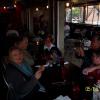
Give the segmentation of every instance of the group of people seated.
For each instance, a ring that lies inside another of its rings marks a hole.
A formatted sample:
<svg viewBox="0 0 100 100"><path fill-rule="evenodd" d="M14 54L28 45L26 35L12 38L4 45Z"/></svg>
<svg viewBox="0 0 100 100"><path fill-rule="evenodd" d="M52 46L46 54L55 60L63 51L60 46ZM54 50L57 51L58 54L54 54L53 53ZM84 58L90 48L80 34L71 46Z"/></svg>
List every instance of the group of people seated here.
<svg viewBox="0 0 100 100"><path fill-rule="evenodd" d="M34 98L37 100L42 100L40 99L47 100L52 100L48 93L48 91L46 88L40 81L42 77L45 70L44 64L45 65L46 63L49 67L50 64L60 63L61 58L62 60L62 55L59 49L53 44L53 40L51 35L47 35L44 40L43 43L44 43L42 49L35 55L36 59L35 61L34 59L34 55L27 50L31 49L29 47L28 49L29 43L28 37L23 35L24 36L17 35L19 36L9 36L7 39L6 43L11 44L7 46L7 52L5 57L4 62L6 65L5 74L8 84L9 84L14 88L15 94L14 98L10 98L10 100L33 100ZM81 92L82 96L81 100L99 100L100 98L100 80L99 76L100 70L100 35L98 34L96 35L94 35L91 42L91 46L89 50L84 51L82 47L76 48L75 53L76 51L77 56L81 57L83 60L83 62L81 68L81 73L80 77L81 83L82 83L80 87L82 87ZM94 82L92 85L92 89L91 91L91 86L89 83L89 81L90 83L89 79L94 80ZM36 70L34 70L34 66L37 64L40 64L40 67ZM94 87L99 89L97 90L99 91L95 91ZM45 77L43 81L45 82ZM35 54L34 52L33 54ZM91 78L92 77L94 78Z"/></svg>
<svg viewBox="0 0 100 100"><path fill-rule="evenodd" d="M48 35L45 37L43 49L41 53L40 51L40 56L44 57L46 58L41 61L45 60L45 63L40 63L40 67L35 71L33 70L34 64L35 63L33 57L27 49L29 44L28 41L28 37L26 36L17 36L14 40L12 44L13 45L10 45L5 57L4 58L4 62L6 66L5 71L6 81L13 87L15 94L14 98L10 98L10 100L33 100L35 98L37 100L41 100L39 99L46 100L51 100L50 95L49 97L46 89L45 86L43 86L39 80L42 76L43 72L44 72L45 68L43 64L47 64L49 61L53 60L58 63L58 62L62 56L62 55L59 49L54 45L52 41L52 36L50 35ZM43 58L39 58L41 59Z"/></svg>
<svg viewBox="0 0 100 100"><path fill-rule="evenodd" d="M100 89L99 85L100 87L100 76L99 78L100 72L100 35L98 34L97 34L93 36L91 42L91 46L89 50L84 51L82 47L80 47L76 49L77 55L83 59L83 62L81 68L81 78L80 76L81 80L81 90L82 90L81 92L82 96L82 100L84 99L89 100L99 100L100 98L100 92L99 87Z"/></svg>

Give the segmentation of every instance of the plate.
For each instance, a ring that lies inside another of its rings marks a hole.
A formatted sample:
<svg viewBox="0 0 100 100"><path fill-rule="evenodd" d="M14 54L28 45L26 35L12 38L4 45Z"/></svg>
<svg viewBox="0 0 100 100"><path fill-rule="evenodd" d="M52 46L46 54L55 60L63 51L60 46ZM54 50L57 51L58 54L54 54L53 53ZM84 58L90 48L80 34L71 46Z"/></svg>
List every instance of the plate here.
<svg viewBox="0 0 100 100"><path fill-rule="evenodd" d="M64 65L69 64L69 62L67 60L65 63L64 61Z"/></svg>
<svg viewBox="0 0 100 100"><path fill-rule="evenodd" d="M46 64L42 66L47 67L49 66L49 63ZM38 65L34 66L34 67L38 68L42 65Z"/></svg>

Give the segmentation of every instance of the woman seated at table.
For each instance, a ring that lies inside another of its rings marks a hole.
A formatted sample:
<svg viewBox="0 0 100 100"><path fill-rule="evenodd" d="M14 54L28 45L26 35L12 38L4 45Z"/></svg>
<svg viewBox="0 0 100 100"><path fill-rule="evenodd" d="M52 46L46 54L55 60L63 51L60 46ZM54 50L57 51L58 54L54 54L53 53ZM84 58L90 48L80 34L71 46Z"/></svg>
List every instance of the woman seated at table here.
<svg viewBox="0 0 100 100"><path fill-rule="evenodd" d="M93 85L92 90L93 88L93 100L96 100L100 99L100 92L98 88L99 87L100 89L99 85L100 87L100 49L96 50L94 50L92 54L92 61L91 65L87 68L86 67L83 71L83 73L87 78L88 80L86 80L90 82L87 82L90 84L92 82L93 84L97 84L95 85L97 86ZM88 87L90 88L92 86ZM97 98L98 98L99 99L97 99ZM90 81L89 80L90 79Z"/></svg>
<svg viewBox="0 0 100 100"><path fill-rule="evenodd" d="M91 67L86 68L83 70L83 74L87 75L92 72L96 70L100 69L100 50L98 49L99 50L94 50L92 56L92 62L90 66Z"/></svg>
<svg viewBox="0 0 100 100"><path fill-rule="evenodd" d="M28 51L27 49L28 45L28 37L26 36L20 36L19 38L18 36L16 43L15 41L15 46L19 48L19 49L23 51L24 57L24 61L30 65L30 66L34 65L34 61L32 57Z"/></svg>
<svg viewBox="0 0 100 100"><path fill-rule="evenodd" d="M31 68L27 63L26 64L23 60L23 56L24 58L22 51L19 49L15 47L11 47L13 48L10 48L8 56L8 62L6 70L7 78L8 83L12 85L15 91L16 95L17 99L20 100L30 100L35 98L37 100L40 100L40 98L43 99L48 100L44 94L45 93L42 92L38 92L41 91L41 87L43 92L44 90L45 90L41 85L38 80L40 79L44 70L44 68L42 65L35 73L34 75ZM16 98L14 99L15 100L16 100ZM33 96L34 98L32 98Z"/></svg>
<svg viewBox="0 0 100 100"><path fill-rule="evenodd" d="M49 61L47 60L52 60L54 62L59 62L59 61L62 56L61 52L53 43L53 39L51 35L47 35L44 40L44 53L43 53L45 57L46 55L46 60Z"/></svg>

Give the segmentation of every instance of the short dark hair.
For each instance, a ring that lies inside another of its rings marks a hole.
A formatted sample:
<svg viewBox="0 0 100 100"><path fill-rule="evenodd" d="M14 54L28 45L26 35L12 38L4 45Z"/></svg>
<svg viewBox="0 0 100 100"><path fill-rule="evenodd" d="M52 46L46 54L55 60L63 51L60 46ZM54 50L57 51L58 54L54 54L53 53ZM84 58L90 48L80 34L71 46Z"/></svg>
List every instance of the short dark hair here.
<svg viewBox="0 0 100 100"><path fill-rule="evenodd" d="M15 44L18 44L23 41L24 37L25 38L29 39L28 38L25 34L24 36L19 36L16 40Z"/></svg>
<svg viewBox="0 0 100 100"><path fill-rule="evenodd" d="M53 41L53 36L51 34L47 34L45 37L45 41L48 37L52 43Z"/></svg>
<svg viewBox="0 0 100 100"><path fill-rule="evenodd" d="M8 56L9 54L9 53L13 51L13 50L17 50L21 51L19 48L14 46L15 47L11 47L8 52Z"/></svg>
<svg viewBox="0 0 100 100"><path fill-rule="evenodd" d="M95 35L91 38L96 38L99 42L100 40L100 34L97 34Z"/></svg>
<svg viewBox="0 0 100 100"><path fill-rule="evenodd" d="M99 57L100 55L100 49L96 49L98 50L93 50L92 52L92 56L94 54Z"/></svg>

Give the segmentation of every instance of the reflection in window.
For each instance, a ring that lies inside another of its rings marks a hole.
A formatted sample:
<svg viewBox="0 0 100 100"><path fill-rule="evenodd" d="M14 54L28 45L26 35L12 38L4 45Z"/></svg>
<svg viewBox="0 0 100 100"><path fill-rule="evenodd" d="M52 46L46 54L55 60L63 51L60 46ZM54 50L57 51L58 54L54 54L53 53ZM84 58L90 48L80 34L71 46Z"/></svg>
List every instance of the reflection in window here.
<svg viewBox="0 0 100 100"><path fill-rule="evenodd" d="M71 22L71 9L70 8L66 8L66 22Z"/></svg>
<svg viewBox="0 0 100 100"><path fill-rule="evenodd" d="M85 23L89 24L100 25L100 5L94 5L92 6L87 6L85 10L86 14L85 19Z"/></svg>
<svg viewBox="0 0 100 100"><path fill-rule="evenodd" d="M72 7L72 22L75 23L82 23L83 21L83 7Z"/></svg>
<svg viewBox="0 0 100 100"><path fill-rule="evenodd" d="M66 8L66 22L80 23L84 22L83 21L83 7L72 7L72 9L68 8ZM72 11L71 12L71 10L72 10Z"/></svg>
<svg viewBox="0 0 100 100"><path fill-rule="evenodd" d="M90 6L85 6L85 8L83 7L78 7L66 8L66 22L79 23L83 23L83 16L85 16L84 21L86 24L100 25L100 5L92 5ZM84 14L86 15L83 15L83 13L84 11L85 13Z"/></svg>

